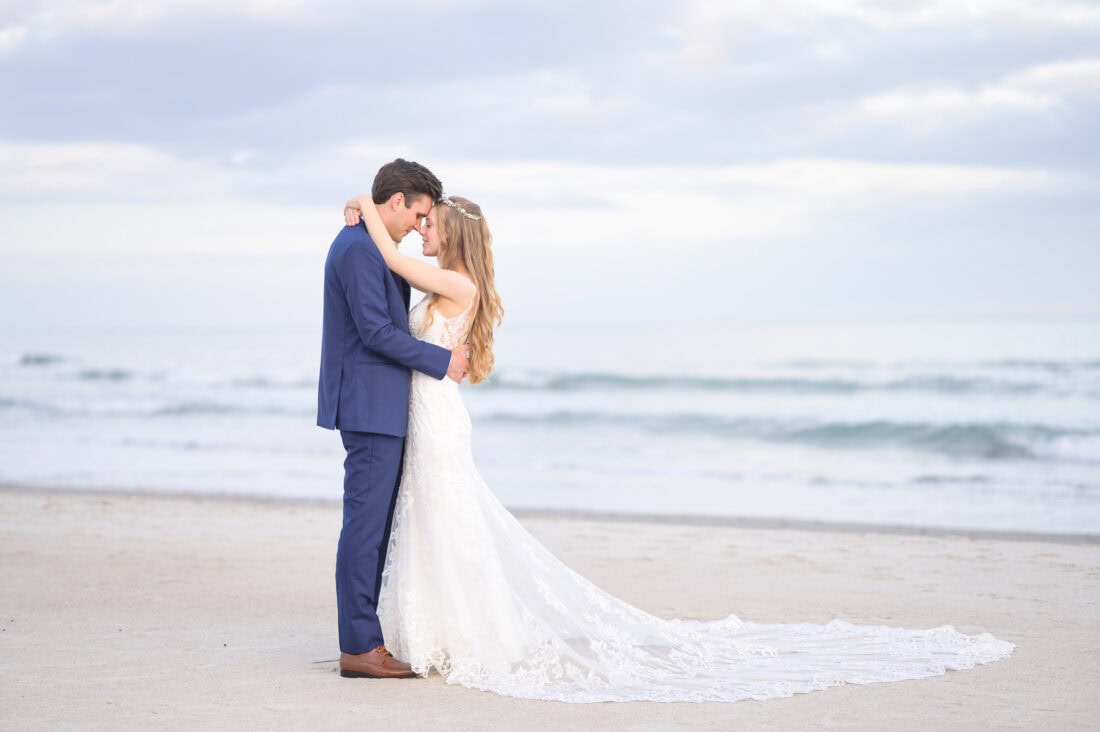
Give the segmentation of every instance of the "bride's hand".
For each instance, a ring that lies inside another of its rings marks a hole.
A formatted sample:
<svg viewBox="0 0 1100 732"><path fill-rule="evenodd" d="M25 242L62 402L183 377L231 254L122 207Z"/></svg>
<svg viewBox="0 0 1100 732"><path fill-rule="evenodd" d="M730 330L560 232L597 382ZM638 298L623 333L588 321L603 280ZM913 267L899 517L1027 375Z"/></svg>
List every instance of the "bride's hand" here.
<svg viewBox="0 0 1100 732"><path fill-rule="evenodd" d="M361 207L358 199L350 199L345 206L344 212L345 222L347 226L357 226L361 220Z"/></svg>

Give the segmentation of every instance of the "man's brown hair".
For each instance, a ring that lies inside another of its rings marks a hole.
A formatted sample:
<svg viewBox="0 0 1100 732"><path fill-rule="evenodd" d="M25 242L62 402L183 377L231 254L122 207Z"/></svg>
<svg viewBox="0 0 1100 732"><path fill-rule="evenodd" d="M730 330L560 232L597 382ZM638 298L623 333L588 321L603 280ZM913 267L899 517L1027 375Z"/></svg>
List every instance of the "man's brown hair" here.
<svg viewBox="0 0 1100 732"><path fill-rule="evenodd" d="M405 195L405 207L411 207L414 199L421 195L426 195L432 203L440 199L443 191L442 183L431 171L418 163L399 158L380 167L373 182L371 195L374 203L381 204L387 201L396 193L400 192Z"/></svg>

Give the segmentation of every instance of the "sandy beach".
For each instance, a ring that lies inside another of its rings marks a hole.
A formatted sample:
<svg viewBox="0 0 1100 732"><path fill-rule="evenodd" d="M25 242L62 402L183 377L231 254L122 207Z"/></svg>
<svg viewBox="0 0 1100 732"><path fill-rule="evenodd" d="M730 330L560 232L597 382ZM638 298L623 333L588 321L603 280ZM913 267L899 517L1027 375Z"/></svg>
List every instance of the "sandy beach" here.
<svg viewBox="0 0 1100 732"><path fill-rule="evenodd" d="M389 727L396 729L755 729L1100 729L1096 700L1100 690L1100 544L1018 536L952 536L740 525L699 525L586 516L522 515L525 525L563 560L607 590L659 616L707 619L734 614L759 622L826 622L836 617L856 623L927 627L950 624L967 633L987 632L1018 645L1012 657L990 665L925 680L837 688L780 700L726 704L567 704L516 700L448 685L438 677L399 681L348 680L338 677L333 569L340 514L339 504L67 492L0 487L0 686L3 690L1 729L354 729Z"/></svg>

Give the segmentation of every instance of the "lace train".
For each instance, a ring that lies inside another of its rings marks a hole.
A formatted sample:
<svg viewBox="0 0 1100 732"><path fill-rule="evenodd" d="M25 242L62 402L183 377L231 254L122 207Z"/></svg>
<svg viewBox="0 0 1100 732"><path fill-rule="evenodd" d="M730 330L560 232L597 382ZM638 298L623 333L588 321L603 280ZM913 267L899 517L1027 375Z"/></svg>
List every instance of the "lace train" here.
<svg viewBox="0 0 1100 732"><path fill-rule="evenodd" d="M405 460L378 610L388 648L422 675L435 669L450 683L522 698L582 702L643 700L658 701L727 701L776 698L844 683L870 683L926 677L994 661L1010 654L1014 646L986 634L967 636L948 626L927 630L855 625L837 620L824 625L745 623L733 615L713 622L660 619L609 595L558 561L500 504L476 471L471 450L470 421L456 384L414 373L410 401L410 421ZM437 314L423 333L427 298L411 312L410 327L420 337L450 349L465 330L465 314L448 321Z"/></svg>

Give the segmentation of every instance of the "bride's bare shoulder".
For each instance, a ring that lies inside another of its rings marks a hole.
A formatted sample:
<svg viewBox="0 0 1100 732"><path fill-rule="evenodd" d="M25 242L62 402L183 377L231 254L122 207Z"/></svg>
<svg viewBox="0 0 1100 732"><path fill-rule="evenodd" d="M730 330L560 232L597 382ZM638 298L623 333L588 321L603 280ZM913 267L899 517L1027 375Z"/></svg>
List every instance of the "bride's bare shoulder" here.
<svg viewBox="0 0 1100 732"><path fill-rule="evenodd" d="M437 291L434 306L435 310L447 318L455 318L467 310L473 302L477 294L477 286L466 273L448 269L439 270L447 280L447 287Z"/></svg>

